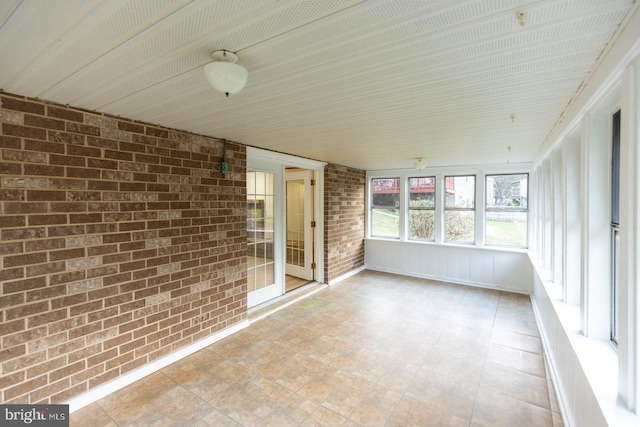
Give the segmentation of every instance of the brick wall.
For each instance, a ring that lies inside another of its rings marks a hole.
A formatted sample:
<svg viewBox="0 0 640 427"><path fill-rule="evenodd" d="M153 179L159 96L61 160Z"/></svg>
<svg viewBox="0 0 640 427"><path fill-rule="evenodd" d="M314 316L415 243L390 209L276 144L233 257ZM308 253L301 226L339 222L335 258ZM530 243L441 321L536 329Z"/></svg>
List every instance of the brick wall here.
<svg viewBox="0 0 640 427"><path fill-rule="evenodd" d="M224 178L217 171L223 147L220 140L0 93L0 403L59 403L246 318L246 151L243 145L229 144L226 153L232 172Z"/></svg>
<svg viewBox="0 0 640 427"><path fill-rule="evenodd" d="M325 278L327 282L364 265L365 209L365 184L366 176L364 171L329 163L325 168L324 186L325 190L325 204L324 208L325 222Z"/></svg>

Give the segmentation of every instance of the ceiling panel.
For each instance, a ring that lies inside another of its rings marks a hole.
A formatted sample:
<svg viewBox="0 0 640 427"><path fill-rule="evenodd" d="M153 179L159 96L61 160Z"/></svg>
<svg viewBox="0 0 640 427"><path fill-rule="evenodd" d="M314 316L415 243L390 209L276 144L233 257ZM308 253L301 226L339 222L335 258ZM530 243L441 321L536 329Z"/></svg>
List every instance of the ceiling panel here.
<svg viewBox="0 0 640 427"><path fill-rule="evenodd" d="M424 157L428 166L462 165L478 163L531 162L564 110L592 70L627 13L638 7L632 0L414 0L242 0L73 1L0 1L0 88L6 91L40 98L325 161L366 169L410 168L415 157ZM201 71L216 48L238 52L240 64L249 70L249 82L242 92L227 98L211 89Z"/></svg>

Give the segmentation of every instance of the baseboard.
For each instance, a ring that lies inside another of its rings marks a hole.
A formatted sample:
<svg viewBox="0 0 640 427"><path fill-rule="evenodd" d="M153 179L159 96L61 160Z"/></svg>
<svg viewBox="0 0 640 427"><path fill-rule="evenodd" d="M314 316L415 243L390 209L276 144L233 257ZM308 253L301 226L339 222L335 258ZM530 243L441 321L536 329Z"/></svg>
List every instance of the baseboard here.
<svg viewBox="0 0 640 427"><path fill-rule="evenodd" d="M257 321L261 320L278 311L304 299L328 287L328 285L316 282L312 282L312 283L291 291L281 296L254 307L248 311L248 319L251 324Z"/></svg>
<svg viewBox="0 0 640 427"><path fill-rule="evenodd" d="M247 327L249 323L248 319L217 332L214 334L156 360L86 392L65 402L69 407L69 411L73 412L86 406L155 372L175 362L200 350Z"/></svg>
<svg viewBox="0 0 640 427"><path fill-rule="evenodd" d="M414 272L409 272L400 270L365 267L368 270L386 273L395 274L402 276L419 278L441 282L481 288L514 293L525 295L531 295L531 290L514 289L512 288L486 283L467 281L437 276L421 274L417 274Z"/></svg>
<svg viewBox="0 0 640 427"><path fill-rule="evenodd" d="M344 280L361 272L367 269L366 268L365 266L360 266L362 267L357 268L334 279L329 281L327 285L332 286Z"/></svg>
<svg viewBox="0 0 640 427"><path fill-rule="evenodd" d="M531 294L530 298L537 326L539 331L545 359L550 370L549 372L562 418L563 424L566 427L574 427L572 421L571 423L567 416L568 413L566 408L565 399L566 397L561 389L559 388L556 363L554 359L548 356L550 355L548 338L544 328L542 326L540 314L533 294Z"/></svg>

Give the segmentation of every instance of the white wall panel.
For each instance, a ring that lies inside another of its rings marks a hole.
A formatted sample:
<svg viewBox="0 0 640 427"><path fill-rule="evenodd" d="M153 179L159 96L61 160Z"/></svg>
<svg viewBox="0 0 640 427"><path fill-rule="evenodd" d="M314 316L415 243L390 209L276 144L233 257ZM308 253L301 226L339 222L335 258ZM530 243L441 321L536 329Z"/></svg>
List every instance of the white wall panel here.
<svg viewBox="0 0 640 427"><path fill-rule="evenodd" d="M615 352L607 341L598 341L586 338L581 334L578 316L576 312L579 308L561 301L562 287L540 278L547 274L532 266L533 286L532 301L545 352L557 390L558 398L567 427L628 427L640 425L640 416L633 414L617 399L617 365Z"/></svg>
<svg viewBox="0 0 640 427"><path fill-rule="evenodd" d="M532 291L531 268L527 253L523 251L509 251L484 247L480 248L472 246L442 245L374 239L367 239L365 243L365 266L369 269L438 280L528 294Z"/></svg>

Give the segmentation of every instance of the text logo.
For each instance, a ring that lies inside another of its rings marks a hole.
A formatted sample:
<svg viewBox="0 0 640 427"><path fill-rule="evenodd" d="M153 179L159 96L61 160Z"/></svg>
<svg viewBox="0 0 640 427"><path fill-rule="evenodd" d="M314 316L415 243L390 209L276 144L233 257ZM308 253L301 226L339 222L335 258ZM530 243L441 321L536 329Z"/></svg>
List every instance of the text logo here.
<svg viewBox="0 0 640 427"><path fill-rule="evenodd" d="M0 406L0 426L4 427L23 426L56 427L69 427L69 405L16 405L4 404Z"/></svg>

